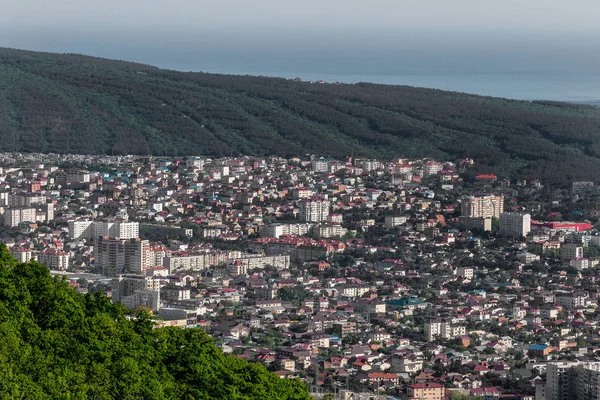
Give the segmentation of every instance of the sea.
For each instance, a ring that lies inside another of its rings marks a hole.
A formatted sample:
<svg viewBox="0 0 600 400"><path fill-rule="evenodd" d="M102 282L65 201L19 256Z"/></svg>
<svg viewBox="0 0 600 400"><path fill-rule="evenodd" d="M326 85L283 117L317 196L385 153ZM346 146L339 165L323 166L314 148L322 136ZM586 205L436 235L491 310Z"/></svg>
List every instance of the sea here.
<svg viewBox="0 0 600 400"><path fill-rule="evenodd" d="M483 53L480 61L475 53L464 56L456 55L431 56L423 55L410 59L400 56L387 56L379 49L367 54L343 52L326 55L324 51L299 53L276 51L226 53L220 54L216 51L186 54L174 52L167 59L163 56L147 60L154 65L180 70L239 75L256 75L289 78L300 78L306 81L316 81L350 83L365 82L392 85L404 85L462 92L480 95L522 100L545 100L600 104L600 68L595 68L600 62L600 55L591 59L560 57L556 60L547 57L537 59L525 56L495 57Z"/></svg>
<svg viewBox="0 0 600 400"><path fill-rule="evenodd" d="M152 41L142 40L99 44L93 42L62 39L53 41L24 43L15 47L40 51L77 53L144 63L172 70L241 75L253 75L301 79L307 81L317 81L349 83L365 82L392 85L406 85L521 100L548 100L595 104L600 105L600 51L593 51L596 47L575 50L571 52L564 50L537 54L532 47L525 51L511 51L469 49L461 52L452 49L432 51L415 49L406 51L399 47L369 49L364 47L338 49L334 47L303 50L294 48L239 46L234 48L216 45ZM0 30L0 46L3 44Z"/></svg>

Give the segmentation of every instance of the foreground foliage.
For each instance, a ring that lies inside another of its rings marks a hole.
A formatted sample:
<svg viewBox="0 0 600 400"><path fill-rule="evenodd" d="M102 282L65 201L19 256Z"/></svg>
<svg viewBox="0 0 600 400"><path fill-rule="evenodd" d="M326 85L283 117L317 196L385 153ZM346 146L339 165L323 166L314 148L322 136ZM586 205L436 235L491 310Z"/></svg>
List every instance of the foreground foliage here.
<svg viewBox="0 0 600 400"><path fill-rule="evenodd" d="M268 372L262 365L249 363L232 356L224 356L205 333L197 329L153 328L152 322L142 313L136 321L127 319L121 306L112 304L103 294L81 296L64 281L50 276L47 268L34 262L23 264L17 263L3 244L0 249L0 397L15 399L276 399L310 399L301 381L282 379Z"/></svg>
<svg viewBox="0 0 600 400"><path fill-rule="evenodd" d="M431 157L442 159L472 157L485 168L507 176L536 177L550 183L567 184L573 180L592 179L600 164L600 107L564 103L516 101L411 87L368 84L314 84L274 78L175 72L138 64L74 55L61 55L0 49L0 151L115 154L194 155L228 156L241 154L259 155L298 156L308 152L340 158L352 155L372 157Z"/></svg>

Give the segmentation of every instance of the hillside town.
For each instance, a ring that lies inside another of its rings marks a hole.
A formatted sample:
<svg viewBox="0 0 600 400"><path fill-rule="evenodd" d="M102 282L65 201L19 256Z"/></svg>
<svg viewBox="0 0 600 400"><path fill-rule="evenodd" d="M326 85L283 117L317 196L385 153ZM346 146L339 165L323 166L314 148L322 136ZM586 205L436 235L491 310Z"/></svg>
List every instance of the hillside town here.
<svg viewBox="0 0 600 400"><path fill-rule="evenodd" d="M600 187L591 182L574 182L570 188L551 187L535 179L503 180L501 171L479 174L470 158L447 162L430 159L328 159L310 155L289 159L271 157L179 158L0 153L0 239L19 262L39 261L82 293L102 292L134 313L148 310L158 326L204 329L225 353L264 365L283 379L301 378L317 399L486 399L543 400L600 399L600 317L598 310L600 270Z"/></svg>

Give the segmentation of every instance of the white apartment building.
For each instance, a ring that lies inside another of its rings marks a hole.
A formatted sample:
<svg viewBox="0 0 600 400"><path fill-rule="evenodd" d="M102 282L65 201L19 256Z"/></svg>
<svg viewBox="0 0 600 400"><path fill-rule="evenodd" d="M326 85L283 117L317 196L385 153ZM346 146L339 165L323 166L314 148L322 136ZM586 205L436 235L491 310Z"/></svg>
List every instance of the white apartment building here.
<svg viewBox="0 0 600 400"><path fill-rule="evenodd" d="M405 373L415 373L423 369L423 359L415 357L393 357L392 362L392 370L396 372Z"/></svg>
<svg viewBox="0 0 600 400"><path fill-rule="evenodd" d="M36 209L29 207L16 207L14 208L9 208L5 209L4 216L4 225L11 227L16 227L23 222L34 222L37 220L36 215Z"/></svg>
<svg viewBox="0 0 600 400"><path fill-rule="evenodd" d="M314 227L313 232L313 236L317 240L344 236L348 231L347 229L342 227L339 225L319 225Z"/></svg>
<svg viewBox="0 0 600 400"><path fill-rule="evenodd" d="M538 388L536 385L536 400L588 400L600 398L600 362L591 362L569 361L564 360L562 361L549 362L546 366L546 382Z"/></svg>
<svg viewBox="0 0 600 400"><path fill-rule="evenodd" d="M270 224L265 226L261 228L260 233L261 237L271 237L278 238L284 235L292 235L301 236L309 234L313 228L313 224L307 223L301 224Z"/></svg>
<svg viewBox="0 0 600 400"><path fill-rule="evenodd" d="M292 195L293 199L298 200L311 197L314 195L313 189L307 188L296 188L292 190Z"/></svg>
<svg viewBox="0 0 600 400"><path fill-rule="evenodd" d="M447 321L443 320L432 320L425 323L424 330L425 335L427 341L431 342L440 339L452 339L466 334L466 327L462 325L457 325Z"/></svg>
<svg viewBox="0 0 600 400"><path fill-rule="evenodd" d="M381 162L375 159L366 159L364 160L357 160L356 165L364 170L368 172L376 170L380 168L382 164L381 163Z"/></svg>
<svg viewBox="0 0 600 400"><path fill-rule="evenodd" d="M94 225L93 221L69 221L68 225L69 233L69 238L73 240L92 239L94 236Z"/></svg>
<svg viewBox="0 0 600 400"><path fill-rule="evenodd" d="M474 276L474 269L469 267L460 267L456 269L456 275L462 277L469 279L472 279Z"/></svg>
<svg viewBox="0 0 600 400"><path fill-rule="evenodd" d="M139 223L137 222L109 221L69 221L69 237L74 240L79 240L83 239L92 240L101 236L106 236L111 238L130 239L135 239L139 237Z"/></svg>
<svg viewBox="0 0 600 400"><path fill-rule="evenodd" d="M158 311L160 303L160 292L161 280L152 277L137 275L120 275L112 281L112 297L115 302L119 302L129 309L135 309L141 306L149 308L156 312Z"/></svg>
<svg viewBox="0 0 600 400"><path fill-rule="evenodd" d="M430 161L423 164L423 177L426 178L435 175L443 169L443 165L439 162L434 161Z"/></svg>
<svg viewBox="0 0 600 400"><path fill-rule="evenodd" d="M571 292L555 292L555 305L560 306L567 308L571 308L582 307L586 306L589 300L589 294L584 291L579 290Z"/></svg>
<svg viewBox="0 0 600 400"><path fill-rule="evenodd" d="M39 195L27 193L21 194L9 194L7 197L7 205L10 207L31 207L36 205L45 204L46 202L46 197Z"/></svg>
<svg viewBox="0 0 600 400"><path fill-rule="evenodd" d="M531 230L531 218L530 214L524 214L513 212L504 212L500 214L499 223L499 235L515 238L527 236Z"/></svg>
<svg viewBox="0 0 600 400"><path fill-rule="evenodd" d="M359 286L349 285L338 289L342 297L360 297L364 294L370 291L370 287L366 286Z"/></svg>
<svg viewBox="0 0 600 400"><path fill-rule="evenodd" d="M545 400L573 400L574 389L573 385L574 381L574 367L579 363L577 362L565 361L549 362L546 367L546 377Z"/></svg>
<svg viewBox="0 0 600 400"><path fill-rule="evenodd" d="M527 252L519 252L517 255L517 259L521 262L526 263L524 264L528 264L538 261L542 258L538 255L533 253Z"/></svg>
<svg viewBox="0 0 600 400"><path fill-rule="evenodd" d="M106 237L99 237L96 242L94 248L95 266L100 268L106 276L113 277L125 272L134 273L143 273L146 268L154 266L149 263L151 257L151 248L148 240L132 239L113 239Z"/></svg>
<svg viewBox="0 0 600 400"><path fill-rule="evenodd" d="M388 215L389 216L385 216L385 228L390 229L404 224L408 221L408 217L404 216L400 216Z"/></svg>
<svg viewBox="0 0 600 400"><path fill-rule="evenodd" d="M504 196L471 196L469 197L463 197L461 203L461 216L484 218L493 218L491 217L499 218L501 213L504 211Z"/></svg>
<svg viewBox="0 0 600 400"><path fill-rule="evenodd" d="M227 270L238 275L248 274L247 273L255 269L261 269L269 266L278 269L284 269L289 267L290 263L290 255L263 256L247 256L230 261L227 265Z"/></svg>
<svg viewBox="0 0 600 400"><path fill-rule="evenodd" d="M330 205L330 201L326 200L318 199L306 199L299 202L299 216L300 220L307 222L322 222L326 221L329 214Z"/></svg>
<svg viewBox="0 0 600 400"><path fill-rule="evenodd" d="M202 169L204 165L204 159L197 157L191 157L187 159L186 160L186 168Z"/></svg>
<svg viewBox="0 0 600 400"><path fill-rule="evenodd" d="M45 264L49 268L53 270L66 270L69 266L70 258L70 254L64 251L51 249L43 252L39 255L38 260L41 264Z"/></svg>
<svg viewBox="0 0 600 400"><path fill-rule="evenodd" d="M216 266L220 264L224 264L233 259L241 257L242 253L239 251L211 251L211 252L192 254L175 254L165 255L162 259L162 266L168 269L170 273L174 273L178 271L185 271L189 270L200 271L208 268L212 266Z"/></svg>
<svg viewBox="0 0 600 400"><path fill-rule="evenodd" d="M328 172L329 165L330 159L320 158L311 161L311 167L313 171L318 172Z"/></svg>
<svg viewBox="0 0 600 400"><path fill-rule="evenodd" d="M33 259L33 253L31 250L20 248L14 248L10 250L11 254L16 258L18 262L22 263L26 263Z"/></svg>
<svg viewBox="0 0 600 400"><path fill-rule="evenodd" d="M135 239L139 237L139 222L108 221L94 221L94 236L96 237L103 236L107 236L111 238L128 239Z"/></svg>
<svg viewBox="0 0 600 400"><path fill-rule="evenodd" d="M571 260L583 257L583 246L578 244L570 243L560 245L561 258L567 260Z"/></svg>

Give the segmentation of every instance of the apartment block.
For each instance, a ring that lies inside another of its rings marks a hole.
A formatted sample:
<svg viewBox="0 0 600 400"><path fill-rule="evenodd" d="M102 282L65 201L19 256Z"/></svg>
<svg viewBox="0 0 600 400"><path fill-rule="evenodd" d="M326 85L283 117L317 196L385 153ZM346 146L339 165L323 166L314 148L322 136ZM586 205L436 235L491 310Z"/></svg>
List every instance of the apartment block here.
<svg viewBox="0 0 600 400"><path fill-rule="evenodd" d="M504 200L503 196L471 196L469 197L463 197L461 203L461 212L462 216L477 218L500 218L500 214L504 211Z"/></svg>
<svg viewBox="0 0 600 400"><path fill-rule="evenodd" d="M499 223L499 235L509 237L516 238L525 237L531 230L531 218L530 214L524 214L513 212L504 212L500 214Z"/></svg>
<svg viewBox="0 0 600 400"><path fill-rule="evenodd" d="M151 258L150 252L151 252L149 241L137 239L114 239L104 236L98 238L94 247L95 266L101 269L106 276L113 277L123 273L143 273L144 270L152 266L149 262Z"/></svg>
<svg viewBox="0 0 600 400"><path fill-rule="evenodd" d="M299 202L299 217L301 221L310 222L325 222L329 214L330 204L329 200L315 199L306 199Z"/></svg>

